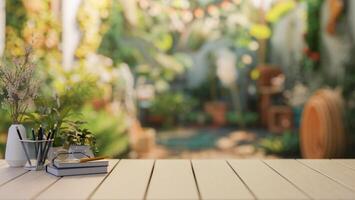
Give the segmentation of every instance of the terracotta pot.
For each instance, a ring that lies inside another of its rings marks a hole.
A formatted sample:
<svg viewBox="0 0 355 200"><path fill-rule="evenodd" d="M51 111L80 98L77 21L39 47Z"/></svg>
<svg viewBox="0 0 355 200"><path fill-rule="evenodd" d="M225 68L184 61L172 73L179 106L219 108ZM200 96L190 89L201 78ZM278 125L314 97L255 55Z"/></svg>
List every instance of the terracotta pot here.
<svg viewBox="0 0 355 200"><path fill-rule="evenodd" d="M304 158L318 159L319 158L336 158L343 157L346 145L346 133L344 129L343 119L344 105L340 94L336 91L325 89L321 89L316 92L308 101L305 106L302 115L300 141L301 151Z"/></svg>
<svg viewBox="0 0 355 200"><path fill-rule="evenodd" d="M226 119L225 114L226 116L227 107L226 103L222 102L206 102L204 106L204 108L205 112L212 116L213 122L213 124L217 126L222 126L226 124Z"/></svg>
<svg viewBox="0 0 355 200"><path fill-rule="evenodd" d="M137 156L143 155L141 154L147 153L153 149L155 145L155 130L150 128L143 128L138 120L134 120L131 125L130 128L129 134L130 144L133 151L139 155Z"/></svg>
<svg viewBox="0 0 355 200"><path fill-rule="evenodd" d="M160 125L163 124L164 120L165 119L161 116L155 115L149 115L147 120L148 122L156 125Z"/></svg>

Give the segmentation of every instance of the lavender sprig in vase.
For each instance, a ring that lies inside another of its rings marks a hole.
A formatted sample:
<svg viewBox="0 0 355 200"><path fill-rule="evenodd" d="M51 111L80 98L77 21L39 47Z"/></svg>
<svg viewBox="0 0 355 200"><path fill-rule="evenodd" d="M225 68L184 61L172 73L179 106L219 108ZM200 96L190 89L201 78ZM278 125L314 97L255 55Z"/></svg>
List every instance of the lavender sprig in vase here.
<svg viewBox="0 0 355 200"><path fill-rule="evenodd" d="M35 65L31 58L31 48L26 48L25 56L14 58L12 61L4 60L0 63L0 85L1 87L0 94L3 98L2 105L9 113L12 120L12 124L8 131L5 156L5 159L10 167L19 167L24 166L27 160L24 152L21 146L18 135L15 128L18 128L23 139L27 139L25 128L21 123L23 121L23 117L30 104L35 97L37 92L37 83L34 79L34 71Z"/></svg>

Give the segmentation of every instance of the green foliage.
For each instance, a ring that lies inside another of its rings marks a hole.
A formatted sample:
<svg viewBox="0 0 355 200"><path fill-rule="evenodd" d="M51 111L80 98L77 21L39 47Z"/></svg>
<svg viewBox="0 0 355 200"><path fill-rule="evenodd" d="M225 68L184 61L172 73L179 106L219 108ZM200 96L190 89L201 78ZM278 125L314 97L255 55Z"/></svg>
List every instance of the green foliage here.
<svg viewBox="0 0 355 200"><path fill-rule="evenodd" d="M16 29L17 34L21 34L21 31L27 19L26 11L23 5L23 1L21 0L12 0L10 1L6 0L6 25L9 26L14 27L15 31Z"/></svg>
<svg viewBox="0 0 355 200"><path fill-rule="evenodd" d="M205 43L207 38L206 37L200 30L193 30L189 36L188 41L188 48L194 51L196 51L201 48L204 43Z"/></svg>
<svg viewBox="0 0 355 200"><path fill-rule="evenodd" d="M93 151L93 152L97 153L96 143L96 139L93 133L88 130L89 129L84 128L84 129L77 127L76 128L68 131L66 133L64 136L64 142L65 140L64 147L68 147L71 145L85 145L90 146Z"/></svg>
<svg viewBox="0 0 355 200"><path fill-rule="evenodd" d="M242 113L242 116L238 115L237 112L228 112L226 116L227 121L229 124L236 125L244 124L246 126L251 126L256 124L259 118L259 117L258 113L250 112Z"/></svg>
<svg viewBox="0 0 355 200"><path fill-rule="evenodd" d="M99 150L98 154L103 155L115 157L123 155L128 150L129 146L126 123L125 122L125 117L123 113L116 113L115 115L108 113L103 110L97 111L93 110L91 106L84 106L86 107L82 110L83 118L87 123L83 126L93 132L96 139L96 146Z"/></svg>
<svg viewBox="0 0 355 200"><path fill-rule="evenodd" d="M111 9L110 16L107 22L110 26L108 30L103 36L102 41L98 50L98 53L110 57L113 61L115 65L120 64L123 60L130 65L135 65L136 61L134 57L135 50L127 45L125 45L125 41L123 37L125 29L124 25L124 20L123 11L122 7L118 1L113 1Z"/></svg>
<svg viewBox="0 0 355 200"><path fill-rule="evenodd" d="M200 111L190 111L192 112L185 113L184 121L188 123L197 124L202 125L210 123L212 121L211 116L204 112Z"/></svg>
<svg viewBox="0 0 355 200"><path fill-rule="evenodd" d="M42 125L46 129L52 130L56 127L58 134L55 140L55 144L60 145L60 143L68 137L64 135L73 131L77 131L77 128L83 123L73 119L79 117L78 114L83 105L90 99L92 98L93 92L95 88L94 82L86 81L80 81L82 82L73 83L73 85L68 87L65 91L51 96L47 94L43 94L35 100L35 104L36 108L34 112L27 114L27 121L31 122L37 126Z"/></svg>
<svg viewBox="0 0 355 200"><path fill-rule="evenodd" d="M283 156L288 157L297 157L300 155L299 142L299 136L297 133L293 133L293 132L288 131L279 136L277 136L273 135L261 140L259 143L259 147L260 147L266 151L266 153L274 154Z"/></svg>
<svg viewBox="0 0 355 200"><path fill-rule="evenodd" d="M345 105L345 122L346 128L348 133L353 134L355 133L355 89L354 91L355 85L355 57L353 56L355 52L355 47L353 47L351 51L349 59L345 65L345 75L343 81L343 96L346 104Z"/></svg>
<svg viewBox="0 0 355 200"><path fill-rule="evenodd" d="M308 0L307 3L307 29L306 40L308 47L310 50L319 52L320 48L320 36L321 32L320 25L321 7L323 2L323 0Z"/></svg>
<svg viewBox="0 0 355 200"><path fill-rule="evenodd" d="M308 0L310 1L306 1L307 7L307 32L305 36L306 43L308 48L306 54L307 54L304 59L304 69L305 73L309 73L313 71L318 70L320 66L319 58L319 54L321 45L321 22L320 24L321 18L321 9L323 1L324 0Z"/></svg>
<svg viewBox="0 0 355 200"><path fill-rule="evenodd" d="M0 108L0 114L1 118L0 125L0 157L1 159L3 154L4 156L5 151L6 137L7 131L10 126L12 122L10 117L8 113L8 112L3 109Z"/></svg>
<svg viewBox="0 0 355 200"><path fill-rule="evenodd" d="M152 103L152 104L149 110L152 115L163 117L165 121L165 126L168 127L172 126L175 121L177 120L177 116L184 116L188 113L192 111L192 109L196 106L197 102L193 99L192 98L187 96L182 93L174 92L167 92L157 96Z"/></svg>

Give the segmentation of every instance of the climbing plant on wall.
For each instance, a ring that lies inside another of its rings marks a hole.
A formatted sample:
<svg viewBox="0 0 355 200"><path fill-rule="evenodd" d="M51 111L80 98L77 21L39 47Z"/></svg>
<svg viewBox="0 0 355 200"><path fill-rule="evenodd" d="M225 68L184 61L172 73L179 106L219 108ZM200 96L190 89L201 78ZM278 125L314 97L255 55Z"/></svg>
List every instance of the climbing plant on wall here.
<svg viewBox="0 0 355 200"><path fill-rule="evenodd" d="M34 59L36 59L37 66L43 70L37 70L42 73L48 73L52 76L45 76L46 79L56 75L58 70L61 68L61 54L59 46L61 30L59 17L55 15L54 4L52 0L39 0L27 1L16 0L12 1L6 1L6 34L5 55L19 56L24 54L25 47L29 45L33 46L34 52Z"/></svg>
<svg viewBox="0 0 355 200"><path fill-rule="evenodd" d="M324 0L307 0L309 1L305 1L307 8L307 31L305 35L305 40L306 44L304 62L304 71L309 72L311 72L319 69L320 65L320 55L321 29L320 25L321 15L321 8L323 1Z"/></svg>
<svg viewBox="0 0 355 200"><path fill-rule="evenodd" d="M136 50L129 46L130 45L125 45L125 40L124 38L125 26L123 8L119 2L113 1L110 10L110 15L107 20L107 25L109 28L103 36L102 41L97 52L111 58L115 66L116 65L124 61L130 66L133 66L137 64L136 60L134 57Z"/></svg>
<svg viewBox="0 0 355 200"><path fill-rule="evenodd" d="M8 55L20 55L24 53L23 51L24 43L23 39L22 38L22 31L24 26L27 19L27 14L25 9L21 0L15 0L13 1L6 1L6 35L5 54Z"/></svg>
<svg viewBox="0 0 355 200"><path fill-rule="evenodd" d="M84 58L91 53L95 53L100 45L103 35L109 27L105 24L105 20L109 17L111 1L109 0L102 0L98 1L94 0L84 0L81 4L79 9L77 13L77 18L80 30L82 34L80 44L77 49L75 54L77 58Z"/></svg>
<svg viewBox="0 0 355 200"><path fill-rule="evenodd" d="M114 65L117 66L121 63L127 63L133 69L138 78L141 77L149 82L155 84L156 88L167 89L169 85L168 82L172 81L177 75L182 73L184 69L179 59L182 54L176 55L177 52L171 50L173 46L173 31L170 26L171 22L166 12L153 13L146 9L139 8L139 4L130 5L130 2L113 1L110 10L110 15L107 21L108 30L103 36L98 52L112 59ZM150 7L155 9L162 10L164 6L160 1L152 1Z"/></svg>

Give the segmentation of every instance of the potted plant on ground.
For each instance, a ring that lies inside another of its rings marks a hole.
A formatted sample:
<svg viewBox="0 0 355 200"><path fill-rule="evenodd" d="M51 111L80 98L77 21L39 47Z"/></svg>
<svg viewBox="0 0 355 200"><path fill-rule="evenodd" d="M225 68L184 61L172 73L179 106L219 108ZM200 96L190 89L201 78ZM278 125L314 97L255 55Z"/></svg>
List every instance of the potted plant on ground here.
<svg viewBox="0 0 355 200"><path fill-rule="evenodd" d="M236 53L232 50L226 47L218 49L214 52L213 57L215 57L215 71L210 72L210 77L212 85L211 90L211 97L215 99L216 93L216 85L217 77L221 85L221 86L229 90L230 94L231 94L232 104L240 119L238 123L240 127L244 128L244 123L242 111L241 101L239 91L239 86L237 81L238 75L237 64L237 60ZM205 111L211 115L214 121L215 125L226 125L226 118L227 106L225 102L217 101L213 101L205 103Z"/></svg>
<svg viewBox="0 0 355 200"><path fill-rule="evenodd" d="M34 73L35 65L31 57L31 48L26 48L25 54L24 56L15 58L11 61L4 59L0 65L0 77L1 89L0 94L3 99L2 104L9 113L12 120L12 124L9 128L7 138L5 157L5 159L11 167L15 167L24 166L26 162L26 158L20 143L16 129L18 128L23 139L26 138L26 134L25 127L21 124L23 121L23 117L32 101L36 96L38 83L34 79Z"/></svg>
<svg viewBox="0 0 355 200"><path fill-rule="evenodd" d="M190 112L196 104L195 100L188 96L187 96L180 92L167 92L161 94L154 99L151 106L149 110L151 116L153 116L157 118L161 118L163 121L163 127L166 128L170 128L185 115Z"/></svg>

